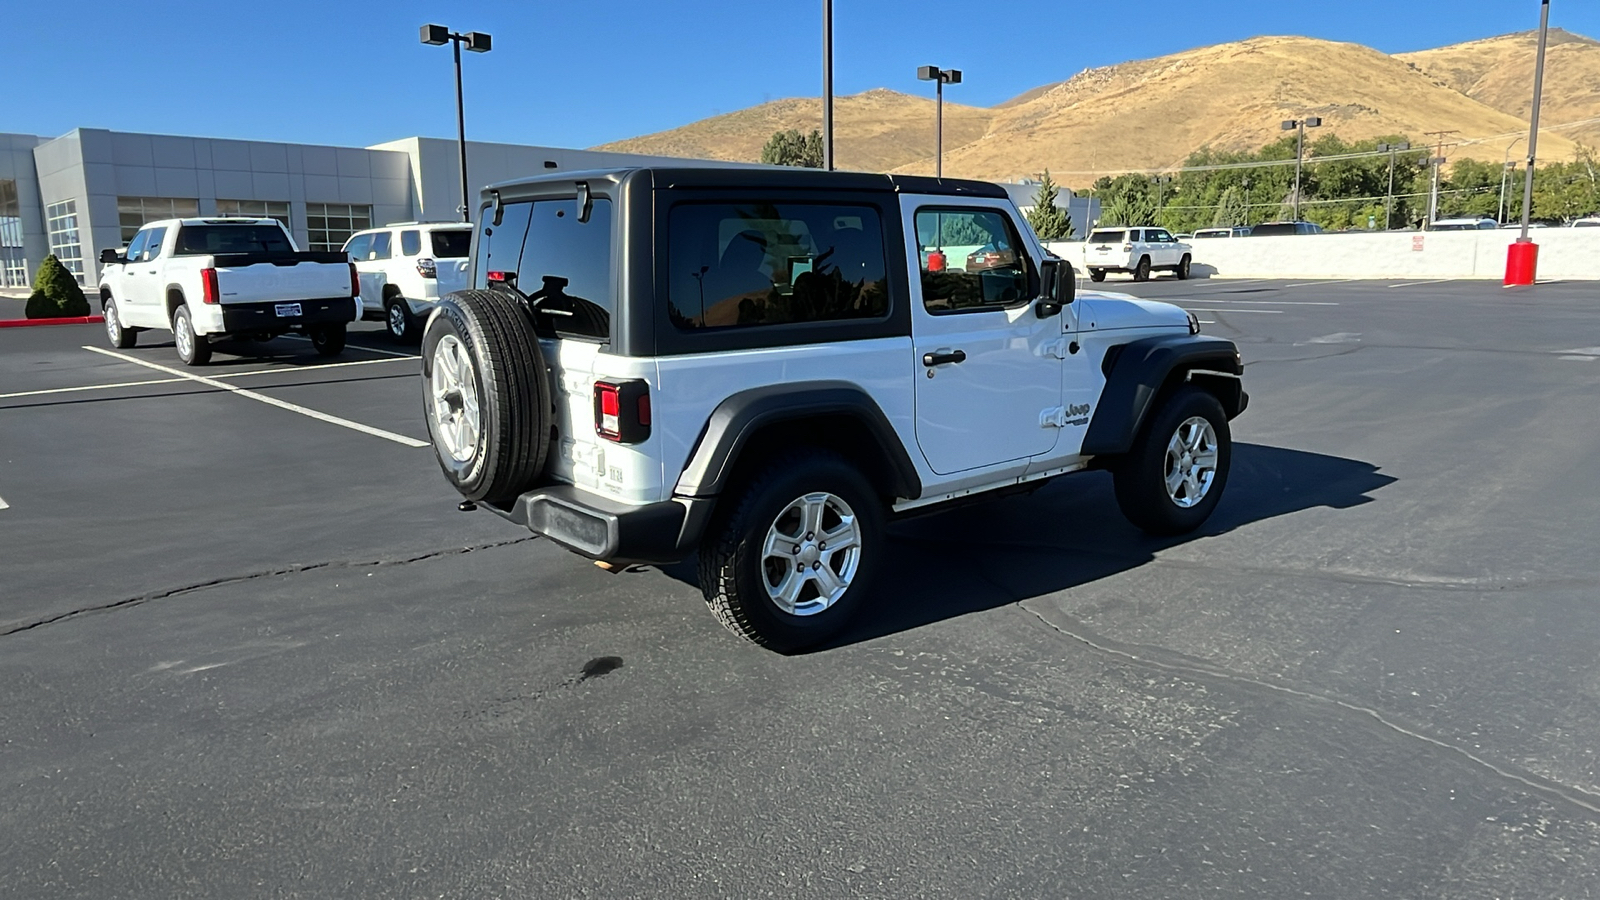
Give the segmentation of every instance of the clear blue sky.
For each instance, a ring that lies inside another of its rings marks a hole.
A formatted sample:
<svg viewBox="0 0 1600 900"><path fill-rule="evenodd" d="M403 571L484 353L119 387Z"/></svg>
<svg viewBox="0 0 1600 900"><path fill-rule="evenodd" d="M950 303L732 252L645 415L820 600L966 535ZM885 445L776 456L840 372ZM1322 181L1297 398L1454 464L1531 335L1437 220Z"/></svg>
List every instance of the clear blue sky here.
<svg viewBox="0 0 1600 900"><path fill-rule="evenodd" d="M821 1L707 0L692 2L490 0L423 3L410 0L270 0L260 3L173 0L144 4L81 0L48 4L6 3L0 131L56 135L77 127L361 146L412 135L455 136L450 49L419 44L418 27L427 22L492 33L496 47L488 55L466 54L467 128L472 139L580 148L673 127L784 96L820 96ZM1538 0L1169 0L1140 4L1030 0L999 2L835 0L835 85L840 95L878 87L932 93L914 78L918 64L963 68L967 82L949 91L951 100L988 106L1080 70L1263 34L1291 34L1362 43L1389 52L1421 49L1537 27ZM1552 25L1600 38L1600 2L1552 0ZM1150 17L1149 27L1128 24L1134 9Z"/></svg>

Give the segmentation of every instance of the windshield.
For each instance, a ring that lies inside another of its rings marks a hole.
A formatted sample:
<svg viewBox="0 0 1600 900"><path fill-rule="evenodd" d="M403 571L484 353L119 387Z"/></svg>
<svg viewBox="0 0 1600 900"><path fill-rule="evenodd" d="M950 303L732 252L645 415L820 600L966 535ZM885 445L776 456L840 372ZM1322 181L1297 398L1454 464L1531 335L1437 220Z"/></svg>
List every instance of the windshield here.
<svg viewBox="0 0 1600 900"><path fill-rule="evenodd" d="M1089 242L1112 243L1119 243L1125 241L1126 231L1098 231L1092 232L1089 238Z"/></svg>
<svg viewBox="0 0 1600 900"><path fill-rule="evenodd" d="M260 252L277 253L292 253L294 249L284 231L278 225L229 224L185 226L180 229L175 251L175 255L199 255Z"/></svg>
<svg viewBox="0 0 1600 900"><path fill-rule="evenodd" d="M466 258L469 253L472 231L464 229L435 231L431 233L431 239L434 257L448 259Z"/></svg>

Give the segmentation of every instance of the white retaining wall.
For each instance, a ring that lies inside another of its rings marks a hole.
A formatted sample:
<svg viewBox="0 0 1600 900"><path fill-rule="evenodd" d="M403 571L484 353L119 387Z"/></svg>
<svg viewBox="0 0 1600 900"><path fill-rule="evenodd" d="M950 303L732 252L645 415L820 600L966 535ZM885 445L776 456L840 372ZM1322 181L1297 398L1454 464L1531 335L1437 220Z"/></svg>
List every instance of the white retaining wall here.
<svg viewBox="0 0 1600 900"><path fill-rule="evenodd" d="M1244 278L1371 279L1404 278L1433 279L1503 279L1508 246L1518 238L1519 230L1494 231L1349 233L1191 240L1196 277ZM1537 278L1544 280L1600 280L1600 228L1572 229L1531 229L1530 236L1539 247ZM1050 242L1048 247L1082 271L1084 242Z"/></svg>

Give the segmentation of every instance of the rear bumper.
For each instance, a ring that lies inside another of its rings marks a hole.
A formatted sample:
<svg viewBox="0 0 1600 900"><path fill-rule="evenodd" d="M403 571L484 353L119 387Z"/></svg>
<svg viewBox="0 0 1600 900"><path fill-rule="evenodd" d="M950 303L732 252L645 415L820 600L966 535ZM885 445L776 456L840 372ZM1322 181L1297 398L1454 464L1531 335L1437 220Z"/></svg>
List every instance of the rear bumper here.
<svg viewBox="0 0 1600 900"><path fill-rule="evenodd" d="M524 493L507 509L485 504L488 510L589 558L622 563L670 564L681 561L693 553L705 528L714 500L710 498L682 498L642 505L625 504L569 485L550 485Z"/></svg>
<svg viewBox="0 0 1600 900"><path fill-rule="evenodd" d="M221 304L221 326L223 331L231 333L286 330L304 326L353 322L357 316L357 303L353 298L342 298L233 304ZM297 316L279 316L276 308L294 303L300 307L301 314Z"/></svg>

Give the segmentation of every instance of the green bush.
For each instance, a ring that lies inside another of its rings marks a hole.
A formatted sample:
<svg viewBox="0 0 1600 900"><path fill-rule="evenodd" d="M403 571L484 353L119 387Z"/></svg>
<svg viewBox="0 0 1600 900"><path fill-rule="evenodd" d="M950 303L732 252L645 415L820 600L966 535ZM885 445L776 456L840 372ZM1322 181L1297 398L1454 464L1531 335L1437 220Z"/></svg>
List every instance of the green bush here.
<svg viewBox="0 0 1600 900"><path fill-rule="evenodd" d="M90 316L90 307L82 289L74 277L54 255L46 256L36 273L32 293L26 303L25 314L29 319Z"/></svg>

